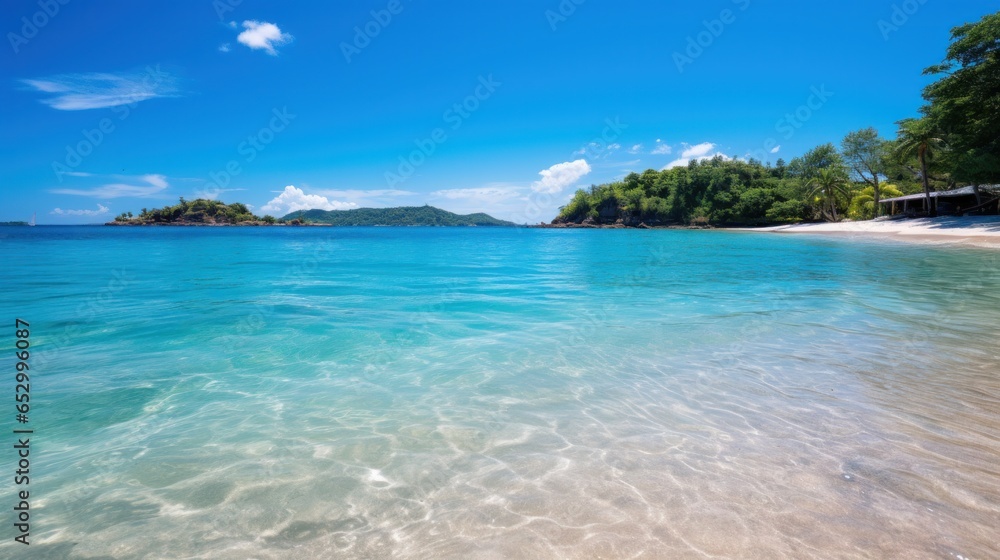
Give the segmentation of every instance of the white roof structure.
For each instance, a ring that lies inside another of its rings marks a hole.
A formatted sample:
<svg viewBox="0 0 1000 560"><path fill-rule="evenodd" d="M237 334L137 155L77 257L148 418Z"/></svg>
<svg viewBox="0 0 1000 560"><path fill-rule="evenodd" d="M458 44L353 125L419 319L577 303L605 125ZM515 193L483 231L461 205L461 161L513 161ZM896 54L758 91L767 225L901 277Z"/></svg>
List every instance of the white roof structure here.
<svg viewBox="0 0 1000 560"><path fill-rule="evenodd" d="M973 185L964 187L948 191L935 191L930 193L931 198L945 198L963 196L975 196L975 191ZM905 196L886 199L881 199L879 203L884 203L901 202L909 200L919 200L924 199L926 195L923 193L919 193ZM1000 189L1000 185L980 185L980 192L983 193Z"/></svg>

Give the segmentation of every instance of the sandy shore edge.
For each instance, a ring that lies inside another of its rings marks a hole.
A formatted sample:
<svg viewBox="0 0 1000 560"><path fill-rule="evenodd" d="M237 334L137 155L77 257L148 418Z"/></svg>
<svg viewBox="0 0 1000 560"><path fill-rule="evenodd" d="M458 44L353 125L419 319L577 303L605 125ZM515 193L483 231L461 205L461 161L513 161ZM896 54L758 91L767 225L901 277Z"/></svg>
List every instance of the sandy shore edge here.
<svg viewBox="0 0 1000 560"><path fill-rule="evenodd" d="M1000 249L1000 216L982 216L980 217L949 217L879 220L852 222L799 224L759 228L732 228L732 231L829 235L861 239L888 239L929 244L974 246Z"/></svg>

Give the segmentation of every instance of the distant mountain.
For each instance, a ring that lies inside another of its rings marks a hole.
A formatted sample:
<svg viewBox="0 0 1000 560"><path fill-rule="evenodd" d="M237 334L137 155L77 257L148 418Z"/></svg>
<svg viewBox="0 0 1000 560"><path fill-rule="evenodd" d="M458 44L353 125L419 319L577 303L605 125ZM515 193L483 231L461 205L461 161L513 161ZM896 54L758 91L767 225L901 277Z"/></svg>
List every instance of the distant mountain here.
<svg viewBox="0 0 1000 560"><path fill-rule="evenodd" d="M297 219L310 223L318 223L339 226L507 226L515 226L513 222L502 221L483 213L460 215L430 206L420 207L364 208L357 209L328 211L318 210L298 211L286 215L282 220L289 221Z"/></svg>

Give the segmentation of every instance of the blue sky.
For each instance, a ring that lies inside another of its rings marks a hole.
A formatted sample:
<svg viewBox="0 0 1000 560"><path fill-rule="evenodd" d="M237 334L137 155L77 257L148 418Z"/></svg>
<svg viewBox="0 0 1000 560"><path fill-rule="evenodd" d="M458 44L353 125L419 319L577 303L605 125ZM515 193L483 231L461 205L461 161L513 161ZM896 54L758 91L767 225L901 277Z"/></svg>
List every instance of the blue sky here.
<svg viewBox="0 0 1000 560"><path fill-rule="evenodd" d="M712 155L790 160L818 144L838 141L849 131L872 125L891 138L898 120L917 115L925 67L942 60L951 28L997 10L995 1L885 1L799 2L728 0L701 2L575 0L440 2L415 0L322 2L211 0L160 2L57 0L5 0L1 13L6 42L0 49L3 84L0 111L0 220L26 220L36 211L39 224L101 223L124 211L135 212L201 196L248 203L259 214L280 215L302 207L341 208L430 204L461 213L481 211L519 222L549 221L577 187L618 179L630 171L661 168Z"/></svg>

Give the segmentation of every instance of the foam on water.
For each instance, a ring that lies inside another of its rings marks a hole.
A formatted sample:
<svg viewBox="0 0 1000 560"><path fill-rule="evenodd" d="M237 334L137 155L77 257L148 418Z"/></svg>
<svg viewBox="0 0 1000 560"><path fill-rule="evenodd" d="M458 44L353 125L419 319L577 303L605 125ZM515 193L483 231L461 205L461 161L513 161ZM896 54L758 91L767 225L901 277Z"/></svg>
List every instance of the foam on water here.
<svg viewBox="0 0 1000 560"><path fill-rule="evenodd" d="M33 368L33 543L28 554L4 541L0 554L22 558L874 558L999 557L995 528L1000 526L1000 394L996 341L1000 332L1000 270L995 252L716 232L397 229L53 228L6 229L0 247L20 267L4 267L0 316L29 319L38 362Z"/></svg>

